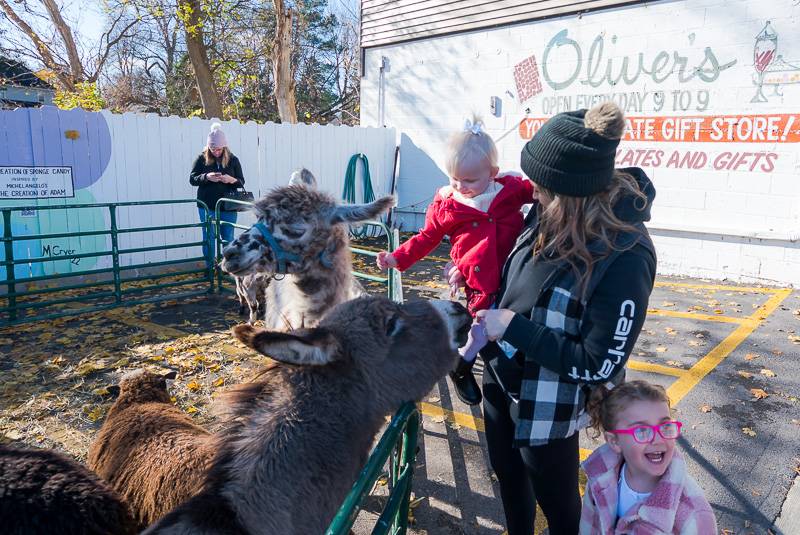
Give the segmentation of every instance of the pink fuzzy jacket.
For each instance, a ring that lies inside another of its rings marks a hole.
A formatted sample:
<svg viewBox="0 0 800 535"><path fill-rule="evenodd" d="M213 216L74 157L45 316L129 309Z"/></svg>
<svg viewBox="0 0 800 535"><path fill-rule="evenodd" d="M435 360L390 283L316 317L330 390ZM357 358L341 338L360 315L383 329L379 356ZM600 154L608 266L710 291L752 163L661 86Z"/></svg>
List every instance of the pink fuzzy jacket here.
<svg viewBox="0 0 800 535"><path fill-rule="evenodd" d="M623 462L622 457L605 444L590 455L583 465L588 478L584 498L580 524L580 535L619 535L623 534L648 535L680 534L685 535L717 535L716 519L700 487L687 472L685 461L677 450L667 470L649 497L626 513L624 517L617 519L619 473Z"/></svg>

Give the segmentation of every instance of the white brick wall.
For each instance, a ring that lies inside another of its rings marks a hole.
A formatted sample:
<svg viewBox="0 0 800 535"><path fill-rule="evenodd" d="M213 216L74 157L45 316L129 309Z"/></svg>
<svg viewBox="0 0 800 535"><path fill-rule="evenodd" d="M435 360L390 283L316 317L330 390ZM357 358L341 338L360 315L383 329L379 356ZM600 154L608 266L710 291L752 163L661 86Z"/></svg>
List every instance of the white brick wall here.
<svg viewBox="0 0 800 535"><path fill-rule="evenodd" d="M701 141L694 141L689 130L682 140L663 139L671 133L657 128L646 133L652 140L624 139L617 159L620 166L627 149L662 151L661 165L642 165L654 182L658 191L652 223L661 272L777 284L800 284L800 34L800 6L796 0L685 0L656 2L366 50L362 93L361 124L373 126L379 124L379 70L382 56L389 61L382 88L385 96L384 123L402 132L400 173L398 183L400 219L406 229L419 228L427 201L447 179L442 166L445 139L473 111L482 114L491 134L497 139L510 131L498 144L502 169L518 169L523 138L516 128L524 117L545 119L562 110L591 106L591 96L613 94L617 99L638 103L626 112L628 116L679 121L681 117L705 117ZM711 122L714 117L737 116L732 128L746 134L750 124L747 115L771 117L778 137L751 140L711 141ZM532 55L537 63L541 92L520 102L514 76L515 66ZM762 85L763 98L755 99L759 77L755 67L754 48L764 53L773 40L756 41L768 24L777 45L764 74L767 82L781 75L785 83L779 86ZM705 164L692 169L666 165L672 153L704 153ZM591 73L590 56L594 40L602 39L602 57L595 63L593 83L587 83ZM492 95L502 100L502 115L490 116L489 102ZM662 75L659 81L644 73L634 76L640 58L646 70ZM616 79L626 59L632 80ZM605 73L610 61L613 82L596 80ZM577 77L562 89L555 85L568 80L577 67ZM738 169L728 163L747 152ZM554 45L556 35L566 30L561 45Z"/></svg>

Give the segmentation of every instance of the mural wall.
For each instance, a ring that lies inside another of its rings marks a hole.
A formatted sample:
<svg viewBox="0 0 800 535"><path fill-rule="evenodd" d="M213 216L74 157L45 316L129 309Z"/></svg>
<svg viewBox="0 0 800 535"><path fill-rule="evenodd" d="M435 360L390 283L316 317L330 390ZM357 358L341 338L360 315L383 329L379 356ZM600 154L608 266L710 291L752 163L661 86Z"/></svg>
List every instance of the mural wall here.
<svg viewBox="0 0 800 535"><path fill-rule="evenodd" d="M761 280L765 282L800 282L800 81L800 3L795 0L698 0L655 2L367 50L362 91L362 124L378 124L382 104L385 123L399 129L412 157L401 160L399 191L407 227L419 227L424 209L435 190L430 181L445 184L443 147L448 134L473 110L481 114L499 145L502 168L519 169L519 151L548 118L559 112L590 107L606 99L616 102L627 114L628 130L616 156L617 166L642 166L654 180L658 193L651 227L657 232L661 272ZM383 77L378 76L382 58L385 66Z"/></svg>
<svg viewBox="0 0 800 535"><path fill-rule="evenodd" d="M117 114L47 108L0 111L0 207L23 206L31 209L12 212L11 227L14 236L108 230L111 221L108 207L43 210L38 207L133 201L195 198L196 190L187 182L192 163L203 148L211 121L141 114ZM321 188L340 198L347 164L352 154L362 152L368 155L374 191L381 193L389 191L396 141L395 130L311 125L254 124L230 121L222 123L232 152L240 158L248 190L259 196L274 186L287 183L291 171L304 165L316 174ZM57 260L63 256L108 251L111 247L108 235L14 241L14 259L50 258L54 261L16 265L15 276L21 278L58 273L75 273L112 266L110 256ZM160 206L120 207L117 211L118 228L130 228L191 223L199 219L194 203ZM119 234L119 249L147 247L202 240L199 228ZM124 254L120 259L123 266L201 256L198 247ZM240 214L240 222L251 222L250 214ZM5 260L5 249L0 246L0 260Z"/></svg>

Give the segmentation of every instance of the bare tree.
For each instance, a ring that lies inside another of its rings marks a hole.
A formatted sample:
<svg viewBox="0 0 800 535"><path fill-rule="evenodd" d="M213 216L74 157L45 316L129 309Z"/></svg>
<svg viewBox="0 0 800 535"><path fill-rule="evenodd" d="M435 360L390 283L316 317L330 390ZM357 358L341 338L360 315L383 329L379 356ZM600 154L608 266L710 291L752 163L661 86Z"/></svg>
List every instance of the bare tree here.
<svg viewBox="0 0 800 535"><path fill-rule="evenodd" d="M209 60L208 49L204 40L204 22L200 0L178 0L179 14L184 26L184 33L187 49L193 68L201 100L206 117L224 118L222 103L214 79Z"/></svg>
<svg viewBox="0 0 800 535"><path fill-rule="evenodd" d="M295 80L291 62L293 47L292 48L293 10L285 5L284 0L273 0L276 20L276 28L272 54L274 86L274 92L279 115L282 122L297 123L297 109L295 93Z"/></svg>
<svg viewBox="0 0 800 535"><path fill-rule="evenodd" d="M134 20L123 23L124 14L122 10L111 14L108 28L101 37L98 49L86 57L81 56L73 27L62 15L63 9L55 0L15 0L16 9L6 0L0 0L0 8L13 29L24 38L14 40L10 38L4 39L3 51L24 58L32 59L52 72L57 86L68 91L75 91L78 84L82 82L96 82L112 50L120 40L129 35L138 21Z"/></svg>

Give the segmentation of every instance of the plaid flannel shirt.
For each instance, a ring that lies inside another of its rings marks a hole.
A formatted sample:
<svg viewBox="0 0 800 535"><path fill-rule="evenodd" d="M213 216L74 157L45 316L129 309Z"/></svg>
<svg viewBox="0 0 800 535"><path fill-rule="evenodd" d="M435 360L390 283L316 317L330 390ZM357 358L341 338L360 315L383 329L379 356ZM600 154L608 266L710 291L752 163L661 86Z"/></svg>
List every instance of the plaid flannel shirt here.
<svg viewBox="0 0 800 535"><path fill-rule="evenodd" d="M526 359L520 393L519 409L515 431L515 445L520 447L543 445L554 439L567 438L588 425L589 421L585 408L588 397L595 386L580 382L581 377L576 369L570 381L553 371L543 367L530 359ZM554 284L543 290L530 319L575 339L579 339L581 319L585 305L575 294L578 282L571 269L556 271ZM605 384L609 389L624 381L625 375L624 368L620 367L615 375Z"/></svg>

